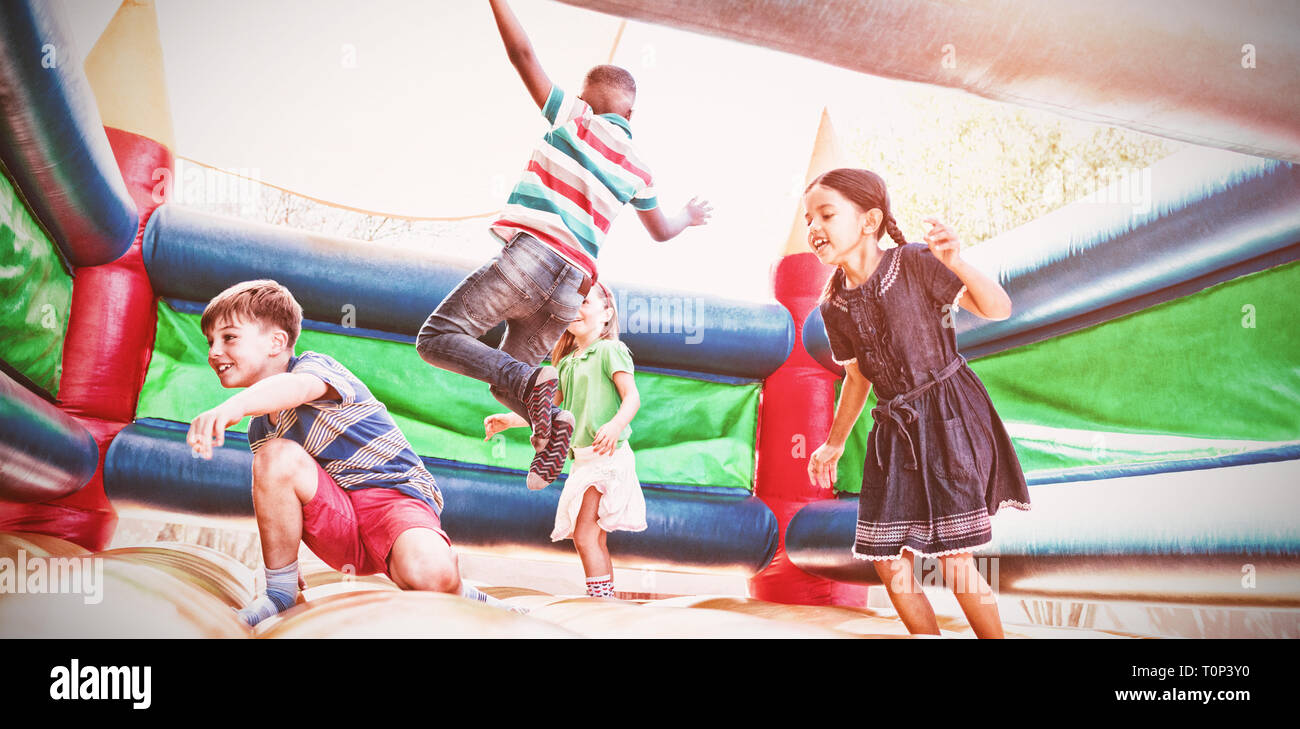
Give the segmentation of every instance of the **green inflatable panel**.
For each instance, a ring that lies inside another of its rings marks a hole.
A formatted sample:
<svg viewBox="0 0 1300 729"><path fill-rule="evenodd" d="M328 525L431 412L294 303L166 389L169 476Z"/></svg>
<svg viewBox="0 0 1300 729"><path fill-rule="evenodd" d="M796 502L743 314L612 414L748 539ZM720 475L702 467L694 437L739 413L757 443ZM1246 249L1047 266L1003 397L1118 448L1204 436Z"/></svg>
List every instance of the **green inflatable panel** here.
<svg viewBox="0 0 1300 729"><path fill-rule="evenodd" d="M72 295L72 281L53 245L27 209L8 178L0 174L0 359L15 371L53 395L57 395L62 369L62 353Z"/></svg>
<svg viewBox="0 0 1300 729"><path fill-rule="evenodd" d="M1097 466L1156 462L1228 455L1300 441L1300 265L1299 261L1241 277L1188 296L1070 334L976 360L970 364L985 385L1014 442L1025 473ZM852 432L839 466L837 490L859 492L874 394Z"/></svg>
<svg viewBox="0 0 1300 729"><path fill-rule="evenodd" d="M511 429L487 442L483 441L483 419L506 409L489 394L487 385L427 365L411 344L332 333L303 330L296 351L314 351L331 355L356 375L387 408L418 454L466 463L525 470L533 455L526 429ZM726 384L640 371L635 378L643 403L632 425L631 445L636 453L638 476L641 482L752 489L759 384ZM199 328L199 316L175 311L165 302L160 302L155 346L136 416L186 422L230 396L206 364L207 343ZM247 418L234 429L246 433Z"/></svg>

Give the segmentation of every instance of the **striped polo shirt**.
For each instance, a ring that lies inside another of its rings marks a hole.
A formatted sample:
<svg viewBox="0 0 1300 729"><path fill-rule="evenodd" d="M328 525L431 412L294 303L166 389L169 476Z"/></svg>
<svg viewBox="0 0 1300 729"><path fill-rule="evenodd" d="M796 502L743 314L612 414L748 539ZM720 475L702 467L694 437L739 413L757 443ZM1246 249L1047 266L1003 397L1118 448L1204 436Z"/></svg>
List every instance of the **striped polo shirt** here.
<svg viewBox="0 0 1300 729"><path fill-rule="evenodd" d="M255 455L265 443L274 438L285 438L300 444L341 487L347 490L377 487L392 488L428 503L438 514L444 501L433 477L426 469L385 408L354 375L330 356L308 351L290 360L288 372L315 375L339 393L339 400L318 400L279 412L274 426L266 414L252 418L248 433L250 448Z"/></svg>
<svg viewBox="0 0 1300 729"><path fill-rule="evenodd" d="M618 114L595 115L589 104L554 85L542 110L551 128L534 149L524 174L511 193L499 218L492 224L491 231L505 242L519 231L528 232L595 275L595 258L614 218L629 201L637 210L651 210L659 205L649 171L632 146L629 122Z"/></svg>

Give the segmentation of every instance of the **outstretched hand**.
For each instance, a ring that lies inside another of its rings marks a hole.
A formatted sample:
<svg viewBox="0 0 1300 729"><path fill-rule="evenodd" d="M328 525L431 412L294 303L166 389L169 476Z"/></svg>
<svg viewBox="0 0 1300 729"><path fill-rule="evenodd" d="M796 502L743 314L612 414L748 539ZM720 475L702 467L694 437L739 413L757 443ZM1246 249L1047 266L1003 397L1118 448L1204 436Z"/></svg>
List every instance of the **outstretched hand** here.
<svg viewBox="0 0 1300 729"><path fill-rule="evenodd" d="M238 423L244 416L243 412L231 407L227 402L222 405L202 413L193 420L187 434L186 441L191 448L194 456L210 460L214 448L224 445L224 434L226 429Z"/></svg>
<svg viewBox="0 0 1300 729"><path fill-rule="evenodd" d="M713 209L711 205L708 201L698 197L693 197L685 206L689 226L698 226L705 225L709 220L712 214Z"/></svg>
<svg viewBox="0 0 1300 729"><path fill-rule="evenodd" d="M930 224L930 229L924 234L924 240L932 253L941 263L950 268L954 268L960 262L960 242L955 233L945 224L934 218L925 218L924 222Z"/></svg>
<svg viewBox="0 0 1300 729"><path fill-rule="evenodd" d="M495 435L511 427L510 419L507 414L494 414L487 416L484 420L485 436L484 441L490 440Z"/></svg>

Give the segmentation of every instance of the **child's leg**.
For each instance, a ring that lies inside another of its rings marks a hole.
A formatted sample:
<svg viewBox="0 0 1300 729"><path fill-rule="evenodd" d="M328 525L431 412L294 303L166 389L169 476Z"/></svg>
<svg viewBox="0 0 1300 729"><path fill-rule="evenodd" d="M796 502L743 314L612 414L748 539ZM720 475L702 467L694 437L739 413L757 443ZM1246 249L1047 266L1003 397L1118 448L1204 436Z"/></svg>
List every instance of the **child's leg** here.
<svg viewBox="0 0 1300 729"><path fill-rule="evenodd" d="M253 498L267 580L267 591L238 613L250 626L292 606L299 592L299 576L297 566L297 553L303 534L303 507L313 499L317 491L318 465L297 442L276 438L263 445L253 459Z"/></svg>
<svg viewBox="0 0 1300 729"><path fill-rule="evenodd" d="M366 504L359 509L365 522L361 528L372 544L392 543L384 563L386 573L403 590L425 590L453 594L500 607L505 607L501 602L481 592L461 579L457 557L441 527L440 520L427 506L413 499L381 493L361 496ZM372 495L380 498L379 513L374 510Z"/></svg>
<svg viewBox="0 0 1300 729"><path fill-rule="evenodd" d="M388 559L389 575L398 586L407 590L423 590L459 594L461 583L457 557L443 537L432 529L422 528L411 528L401 533L394 542Z"/></svg>
<svg viewBox="0 0 1300 729"><path fill-rule="evenodd" d="M911 634L940 634L938 624L932 607L915 577L914 568L914 554L904 549L903 557L892 560L873 561L874 566L886 589L898 615Z"/></svg>
<svg viewBox="0 0 1300 729"><path fill-rule="evenodd" d="M528 382L537 367L519 361L502 350L492 348L477 339L488 330L511 317L522 316L539 307L542 301L534 301L516 285L506 280L500 265L502 254L467 277L446 297L426 320L417 337L417 349L422 358L431 365L490 383L494 392L512 410L527 418L528 414L522 404Z"/></svg>
<svg viewBox="0 0 1300 729"><path fill-rule="evenodd" d="M539 428L526 405L536 368L570 322L575 319L583 297L578 291L585 275L541 243L528 236L519 236L508 243L497 257L462 281L427 319L417 338L417 349L428 363L491 383L494 396L513 411L533 422L535 431ZM503 320L511 323L501 349L492 349L476 339Z"/></svg>
<svg viewBox="0 0 1300 729"><path fill-rule="evenodd" d="M318 475L316 461L296 442L277 437L264 444L253 458L253 501L263 553L264 564L269 568L280 568L296 560L303 529L303 508L316 494Z"/></svg>
<svg viewBox="0 0 1300 729"><path fill-rule="evenodd" d="M500 345L500 351L522 363L535 367L550 356L551 350L572 321L577 318L578 307L570 308L567 303L553 299L529 316L507 320L507 327ZM493 385L491 392L497 400L526 419L530 417L525 404L505 389Z"/></svg>
<svg viewBox="0 0 1300 729"><path fill-rule="evenodd" d="M600 597L612 597L612 565L606 542L606 533L598 525L598 510L601 494L597 488L590 486L584 494L581 506L575 521L573 539L581 561L587 581L589 595Z"/></svg>
<svg viewBox="0 0 1300 729"><path fill-rule="evenodd" d="M942 564L945 584L952 589L976 636L980 638L1004 638L1000 616L995 595L984 578L976 567L971 552L940 557Z"/></svg>
<svg viewBox="0 0 1300 729"><path fill-rule="evenodd" d="M548 389L532 387L526 402L522 403L507 392L494 386L491 391L498 401L520 413L534 425L532 443L537 453L530 465L527 486L534 490L544 488L558 477L566 460L572 435L571 415L554 406L555 384ZM521 362L536 365L549 356L551 349L577 314L577 307L571 308L556 292L557 296L528 317L508 320L506 334L501 343L501 350ZM555 377L554 383L558 384L558 372L553 366L538 369L537 382L547 377ZM542 427L537 427L539 420L549 421Z"/></svg>

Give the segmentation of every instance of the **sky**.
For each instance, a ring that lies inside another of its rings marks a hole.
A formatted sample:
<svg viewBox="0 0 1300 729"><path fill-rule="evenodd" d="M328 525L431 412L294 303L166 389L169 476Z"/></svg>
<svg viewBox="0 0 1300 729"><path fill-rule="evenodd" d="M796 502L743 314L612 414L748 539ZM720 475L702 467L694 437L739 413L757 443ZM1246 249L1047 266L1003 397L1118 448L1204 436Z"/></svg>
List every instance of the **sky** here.
<svg viewBox="0 0 1300 729"><path fill-rule="evenodd" d="M446 217L485 214L499 209L546 125L507 59L485 0L390 1L282 0L277 2L158 0L157 11L178 155L250 176L316 198L366 210L416 217ZM636 76L639 94L631 123L635 141L653 173L661 203L670 215L696 194L713 203L714 221L666 243L653 243L630 210L617 217L599 259L606 280L661 286L751 300L771 300L769 273L801 209L800 194L823 107L842 128L899 123L897 96L906 84L855 73L785 53L631 21L619 36L621 19L546 0L516 0L513 5L553 82L576 91L588 67L611 60ZM120 3L116 0L62 0L79 56L84 58ZM965 93L934 87L937 104ZM483 256L490 255L492 243L483 218Z"/></svg>

